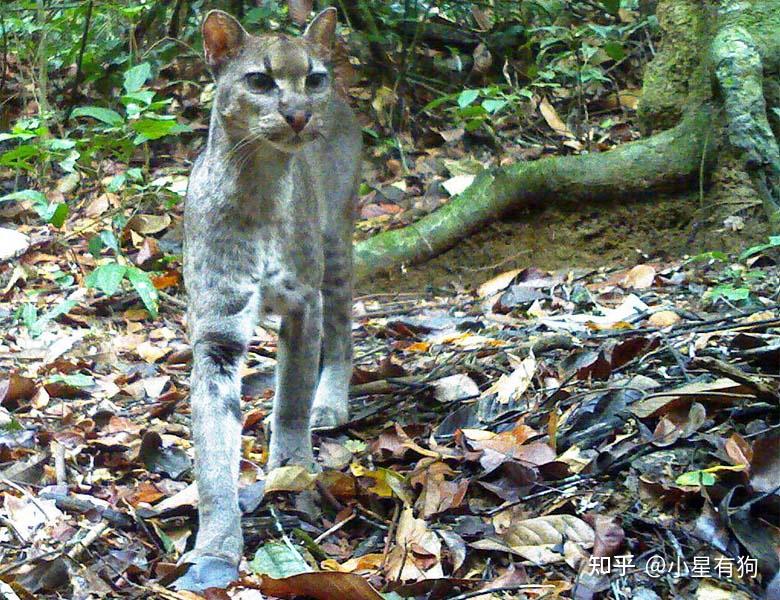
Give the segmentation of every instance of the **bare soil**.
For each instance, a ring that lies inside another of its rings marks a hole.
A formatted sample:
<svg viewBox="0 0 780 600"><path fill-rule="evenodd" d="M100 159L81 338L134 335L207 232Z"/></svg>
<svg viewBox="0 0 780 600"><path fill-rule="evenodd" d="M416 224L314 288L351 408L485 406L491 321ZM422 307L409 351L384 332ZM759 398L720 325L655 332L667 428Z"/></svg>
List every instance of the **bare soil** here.
<svg viewBox="0 0 780 600"><path fill-rule="evenodd" d="M620 205L593 206L586 209L553 207L514 215L467 239L449 251L421 265L407 267L403 270L377 276L358 284L358 293L410 292L436 288L472 289L491 277L503 271L531 266L548 270L605 267L619 264L624 266L646 261L648 257L665 259L711 251L737 252L753 244L766 241L768 230L762 213L756 211L743 217L745 227L737 232L723 225L721 218L716 221L705 219L698 209L699 199L697 194L659 197Z"/></svg>

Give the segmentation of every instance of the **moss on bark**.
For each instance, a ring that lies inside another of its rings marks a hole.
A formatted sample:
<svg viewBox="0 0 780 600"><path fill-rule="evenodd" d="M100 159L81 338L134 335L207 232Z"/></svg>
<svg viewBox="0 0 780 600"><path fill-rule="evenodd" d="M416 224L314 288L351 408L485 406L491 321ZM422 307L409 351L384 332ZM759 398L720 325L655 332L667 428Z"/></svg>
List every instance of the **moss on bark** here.
<svg viewBox="0 0 780 600"><path fill-rule="evenodd" d="M710 97L708 78L702 59L706 54L708 39L708 10L701 0L662 0L658 5L656 13L663 34L654 59L646 66L643 81L643 93L637 110L642 130L645 134L672 127L677 124L687 106L693 100L702 103Z"/></svg>
<svg viewBox="0 0 780 600"><path fill-rule="evenodd" d="M700 110L687 116L677 127L646 139L624 145L606 153L548 158L485 171L479 175L468 189L441 208L408 227L383 233L357 244L355 251L355 270L358 278L402 265L420 262L446 250L463 238L484 227L510 210L539 207L554 204L569 204L601 202L623 202L657 192L689 188L696 183L702 170L708 172L716 153L716 144L705 144L711 121L710 111Z"/></svg>

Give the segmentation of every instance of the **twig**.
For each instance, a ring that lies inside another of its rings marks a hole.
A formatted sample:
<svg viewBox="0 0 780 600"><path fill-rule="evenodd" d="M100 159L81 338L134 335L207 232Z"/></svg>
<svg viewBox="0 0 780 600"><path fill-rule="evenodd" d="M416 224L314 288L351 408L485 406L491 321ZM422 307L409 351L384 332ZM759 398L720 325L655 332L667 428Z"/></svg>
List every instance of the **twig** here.
<svg viewBox="0 0 780 600"><path fill-rule="evenodd" d="M24 566L44 560L62 553L60 549L55 549L42 554L33 556L29 556L23 559L19 560L0 568L0 576L1 576L14 571Z"/></svg>
<svg viewBox="0 0 780 600"><path fill-rule="evenodd" d="M680 369L686 381L688 382L692 379L686 368L685 359L681 353L677 350L663 331L659 331L659 335L663 341L666 348L672 356Z"/></svg>
<svg viewBox="0 0 780 600"><path fill-rule="evenodd" d="M318 536L313 539L314 543L318 544L332 534L343 528L346 524L355 519L357 515L354 512L344 519L340 521Z"/></svg>
<svg viewBox="0 0 780 600"><path fill-rule="evenodd" d="M75 560L93 543L107 530L109 526L108 522L104 521L92 527L82 539L74 543L73 547L66 554L68 558Z"/></svg>
<svg viewBox="0 0 780 600"><path fill-rule="evenodd" d="M555 586L551 585L537 584L514 584L516 585L499 586L501 587L484 588L465 593L451 598L448 600L465 600L481 596L486 596L498 592L507 592L523 590L549 590L554 591Z"/></svg>
<svg viewBox="0 0 780 600"><path fill-rule="evenodd" d="M7 82L8 54L8 48L7 31L5 21L5 8L0 9L0 28L2 28L2 63L0 66L0 97L4 91Z"/></svg>
<svg viewBox="0 0 780 600"><path fill-rule="evenodd" d="M55 501L55 505L61 510L77 514L96 513L114 527L123 530L131 530L135 528L136 524L132 517L115 509L104 507L83 498L78 498L64 494L53 493L49 492L42 492L41 497L45 499L51 499Z"/></svg>
<svg viewBox="0 0 780 600"><path fill-rule="evenodd" d="M67 487L67 475L65 461L65 447L54 439L51 443L51 450L55 463L55 471L57 484L58 486Z"/></svg>
<svg viewBox="0 0 780 600"><path fill-rule="evenodd" d="M161 290L158 290L158 296L170 304L178 308L187 309L187 303Z"/></svg>
<svg viewBox="0 0 780 600"><path fill-rule="evenodd" d="M692 366L699 367L715 374L727 377L750 388L755 391L757 397L763 400L777 404L780 400L777 390L771 385L758 378L749 375L737 367L724 361L711 357L698 357L693 359Z"/></svg>
<svg viewBox="0 0 780 600"><path fill-rule="evenodd" d="M78 87L81 83L83 75L83 59L91 22L93 9L94 0L89 0L85 17L85 23L81 38L79 51L77 59L77 70L71 88L69 96L70 102L64 117L64 122L68 123L72 111L76 92Z"/></svg>
<svg viewBox="0 0 780 600"><path fill-rule="evenodd" d="M38 111L41 118L45 120L48 115L49 109L47 96L48 92L48 65L47 42L47 33L48 29L46 21L46 0L37 0L37 10L40 29L40 37L38 47L38 67L39 71L38 76Z"/></svg>

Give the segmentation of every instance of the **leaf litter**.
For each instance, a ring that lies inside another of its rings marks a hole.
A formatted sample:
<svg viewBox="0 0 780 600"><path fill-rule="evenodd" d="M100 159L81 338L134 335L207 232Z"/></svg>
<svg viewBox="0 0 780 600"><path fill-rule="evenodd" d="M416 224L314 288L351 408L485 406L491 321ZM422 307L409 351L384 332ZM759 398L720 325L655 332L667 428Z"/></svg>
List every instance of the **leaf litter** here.
<svg viewBox="0 0 780 600"><path fill-rule="evenodd" d="M474 290L432 294L358 297L355 307L356 358L351 393L352 421L340 429L313 433L322 471L313 475L293 465L265 473L276 342L273 326L258 327L244 372L244 421L240 489L247 560L240 580L228 590L209 590L208 598L498 598L502 597L589 598L608 589L647 590L645 597L665 597L669 583L646 574L650 559L658 555L671 564L733 564L730 572L712 570L707 575L677 574L676 592L699 598L756 597L778 577L780 540L779 316L777 267L768 260L746 303L701 293L719 278L716 261L639 264L618 272L597 268L584 276L529 268L501 273ZM126 295L93 296L86 305L73 303L36 328L37 319L13 318L23 294L17 280L3 295L0 312L6 334L0 346L0 579L18 597L198 597L164 588L177 574L177 561L195 539L197 492L192 481L187 394L190 353L184 334L181 300L163 300L156 320ZM20 259L26 269L47 268L64 260L32 247ZM622 577L598 572L592 566L623 557L633 561ZM53 310L68 292L53 287L35 299L38 309ZM137 218L133 230L145 235L170 225L158 220ZM137 247L152 257L153 245L139 237Z"/></svg>

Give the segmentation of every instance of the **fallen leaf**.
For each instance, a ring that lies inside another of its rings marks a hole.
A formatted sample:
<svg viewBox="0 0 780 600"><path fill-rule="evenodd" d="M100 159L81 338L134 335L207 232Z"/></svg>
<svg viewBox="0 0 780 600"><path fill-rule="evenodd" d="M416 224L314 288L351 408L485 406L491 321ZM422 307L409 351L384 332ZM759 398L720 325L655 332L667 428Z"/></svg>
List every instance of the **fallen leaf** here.
<svg viewBox="0 0 780 600"><path fill-rule="evenodd" d="M648 318L649 325L660 328L669 327L679 322L681 319L676 312L669 310L662 310L654 313Z"/></svg>
<svg viewBox="0 0 780 600"><path fill-rule="evenodd" d="M170 215L166 214L161 215L141 214L136 214L126 223L126 229L142 235L150 235L158 233L168 228L172 221Z"/></svg>
<svg viewBox="0 0 780 600"><path fill-rule="evenodd" d="M633 267L625 276L621 283L623 287L637 289L644 289L652 286L657 272L653 266L644 264Z"/></svg>
<svg viewBox="0 0 780 600"><path fill-rule="evenodd" d="M266 493L282 491L287 492L299 492L308 489L312 487L316 478L313 474L309 473L304 467L297 465L292 465L275 468L268 473L265 483L265 489Z"/></svg>
<svg viewBox="0 0 780 600"><path fill-rule="evenodd" d="M570 131L558 114L555 109L546 98L542 98L539 104L539 110L548 125L556 134L573 139L575 138L574 134Z"/></svg>
<svg viewBox="0 0 780 600"><path fill-rule="evenodd" d="M464 192L473 182L476 176L468 174L457 175L445 181L441 184L450 196L455 196Z"/></svg>
<svg viewBox="0 0 780 600"><path fill-rule="evenodd" d="M30 240L28 236L15 230L7 228L0 228L0 262L10 260L22 255L30 246Z"/></svg>
<svg viewBox="0 0 780 600"><path fill-rule="evenodd" d="M478 397L480 393L478 386L468 375L462 374L457 374L431 382L436 400L443 403L452 402Z"/></svg>

